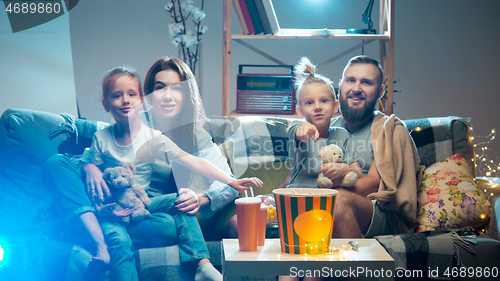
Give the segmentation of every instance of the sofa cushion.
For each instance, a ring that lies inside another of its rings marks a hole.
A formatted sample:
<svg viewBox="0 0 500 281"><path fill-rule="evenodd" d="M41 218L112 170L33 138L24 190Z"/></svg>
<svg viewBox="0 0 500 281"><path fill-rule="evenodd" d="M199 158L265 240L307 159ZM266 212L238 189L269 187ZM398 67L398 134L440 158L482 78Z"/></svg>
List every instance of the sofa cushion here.
<svg viewBox="0 0 500 281"><path fill-rule="evenodd" d="M0 164L6 173L19 173L30 178L34 181L41 181L41 166L51 155L58 153L59 145L68 138L66 134L60 134L50 139L50 135L54 132L58 130L61 123L65 123L65 119L59 115L44 112L22 109L8 109L2 115L0 122Z"/></svg>
<svg viewBox="0 0 500 281"><path fill-rule="evenodd" d="M418 202L419 206L417 216L419 224L417 231L423 231L450 228L459 228L467 226L479 227L487 223L491 213L491 205L486 196L474 181L469 167L461 153L447 158L426 168L424 172L422 184L418 192Z"/></svg>
<svg viewBox="0 0 500 281"><path fill-rule="evenodd" d="M90 121L80 119L76 119L72 116L64 113L59 115L51 113L25 109L18 109L13 108L5 110L0 119L0 165L6 174L15 177L29 178L28 180L41 183L41 168L43 163L52 155L58 153L81 154L84 148L90 146L92 136L96 130L103 128L106 124L102 122Z"/></svg>
<svg viewBox="0 0 500 281"><path fill-rule="evenodd" d="M422 165L428 166L460 152L465 157L470 167L474 167L473 163L474 153L470 129L470 119L452 116L446 117L436 117L406 120L404 121L409 132L412 137L417 148L418 154ZM472 175L475 176L475 169L472 169Z"/></svg>

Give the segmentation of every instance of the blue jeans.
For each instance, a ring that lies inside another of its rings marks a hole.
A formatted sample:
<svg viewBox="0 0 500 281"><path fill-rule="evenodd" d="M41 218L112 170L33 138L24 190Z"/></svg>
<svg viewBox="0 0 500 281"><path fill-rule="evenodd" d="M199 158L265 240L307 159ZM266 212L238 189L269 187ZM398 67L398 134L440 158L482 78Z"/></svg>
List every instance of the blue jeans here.
<svg viewBox="0 0 500 281"><path fill-rule="evenodd" d="M63 218L65 222L69 222L74 218L79 216L86 212L96 212L86 192L86 189L82 180L81 170L66 156L60 154L56 154L47 159L43 166L43 179L45 187L50 195L59 214Z"/></svg>
<svg viewBox="0 0 500 281"><path fill-rule="evenodd" d="M106 221L101 219L101 225L111 257L110 268L110 274L111 280L138 280L134 257L134 244L149 247L168 246L178 244L181 263L193 261L209 257L209 253L196 217L179 212L174 206L174 201L179 198L176 193L152 197L149 209L151 214L146 220L139 223L130 225L130 236L126 227L115 222ZM80 169L67 157L63 155L52 155L44 165L44 184L51 195L57 209L66 222L70 222L72 218L79 216L86 212L95 211L86 193L86 189L82 181ZM172 232L172 218L175 224L176 233Z"/></svg>

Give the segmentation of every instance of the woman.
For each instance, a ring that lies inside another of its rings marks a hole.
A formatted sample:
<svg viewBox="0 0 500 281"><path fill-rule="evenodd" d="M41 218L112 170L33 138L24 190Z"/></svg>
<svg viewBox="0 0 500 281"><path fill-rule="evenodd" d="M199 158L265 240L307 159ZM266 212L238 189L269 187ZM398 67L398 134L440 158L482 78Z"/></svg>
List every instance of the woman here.
<svg viewBox="0 0 500 281"><path fill-rule="evenodd" d="M195 78L188 65L176 57L165 57L156 61L150 68L145 78L144 84L145 104L146 110L143 117L143 123L153 128L161 131L185 151L196 156L206 159L223 171L232 176L227 160L222 155L218 147L212 141L211 136L201 127L206 118ZM147 192L150 197L177 192L183 195L177 202L179 211L194 214L199 211L205 218L209 218L237 197L239 193L230 187L222 183L204 178L200 181L198 176L180 165L170 165L165 159L163 155L159 155L155 163L150 188ZM168 246L177 243L176 233L172 233L172 227L164 227L175 222L169 215L162 214L158 215L152 215L145 221L128 229L136 247L149 247ZM204 190L203 192L195 193L191 189ZM201 188L199 184L205 184Z"/></svg>

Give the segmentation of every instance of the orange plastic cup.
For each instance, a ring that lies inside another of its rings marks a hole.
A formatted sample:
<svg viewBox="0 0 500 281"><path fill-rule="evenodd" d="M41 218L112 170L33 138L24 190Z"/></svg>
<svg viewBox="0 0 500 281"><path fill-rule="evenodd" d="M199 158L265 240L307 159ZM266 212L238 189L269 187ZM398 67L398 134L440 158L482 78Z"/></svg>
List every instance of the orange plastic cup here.
<svg viewBox="0 0 500 281"><path fill-rule="evenodd" d="M261 201L259 198L251 197L245 197L243 198L239 198L235 200L237 211L238 240L239 244L239 251L257 251L258 241L258 230L260 209Z"/></svg>
<svg viewBox="0 0 500 281"><path fill-rule="evenodd" d="M267 214L269 206L265 205L261 205L259 214L258 231L258 246L263 246L265 242L266 231L267 219Z"/></svg>

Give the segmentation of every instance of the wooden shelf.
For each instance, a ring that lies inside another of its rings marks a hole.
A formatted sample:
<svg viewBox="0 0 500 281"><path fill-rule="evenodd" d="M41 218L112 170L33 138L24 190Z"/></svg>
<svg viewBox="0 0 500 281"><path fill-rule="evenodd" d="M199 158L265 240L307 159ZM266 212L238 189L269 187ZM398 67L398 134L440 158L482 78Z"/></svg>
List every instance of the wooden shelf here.
<svg viewBox="0 0 500 281"><path fill-rule="evenodd" d="M365 39L371 42L378 39L380 46L380 51L379 58L384 70L385 79L387 79L386 85L387 92L385 101L383 99L384 112L388 115L393 114L393 105L394 57L394 0L379 0L380 4L380 8L379 29L381 29L380 34L339 34L328 36L301 36L259 35L243 35L231 33L231 18L232 0L224 0L223 11L223 76L222 81L223 85L222 94L222 116L234 116L253 115L251 114L238 114L235 110L231 111L231 40L262 39L338 39L354 39L361 40ZM349 51L348 50L331 59L324 63L329 63L341 57ZM280 117L295 116L293 115L283 115L277 114L272 116ZM258 53L267 57L262 51Z"/></svg>
<svg viewBox="0 0 500 281"><path fill-rule="evenodd" d="M239 113L235 111L237 110L232 110L229 115L229 116L234 117L246 116L257 115L265 117L272 117L291 118L296 118L296 119L300 118L297 113L293 114L266 114L260 113L256 114L244 113Z"/></svg>
<svg viewBox="0 0 500 281"><path fill-rule="evenodd" d="M280 35L244 35L232 34L230 39L358 39L363 40L361 39L374 40L389 40L391 36L377 34L373 35L349 34L343 34L327 36L302 36Z"/></svg>

